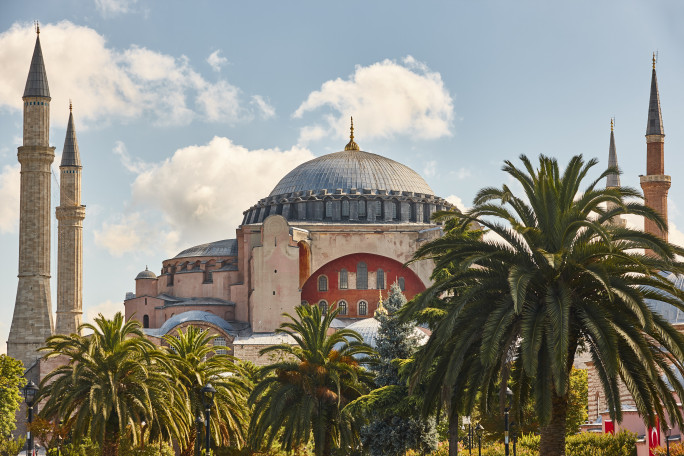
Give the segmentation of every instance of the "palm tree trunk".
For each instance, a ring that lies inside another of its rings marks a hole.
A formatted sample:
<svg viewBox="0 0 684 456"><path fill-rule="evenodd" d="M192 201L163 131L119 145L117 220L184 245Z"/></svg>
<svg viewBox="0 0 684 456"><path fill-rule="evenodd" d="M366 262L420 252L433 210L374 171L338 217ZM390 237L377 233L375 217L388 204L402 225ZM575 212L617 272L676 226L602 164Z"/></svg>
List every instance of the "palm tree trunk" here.
<svg viewBox="0 0 684 456"><path fill-rule="evenodd" d="M459 431L459 416L457 410L449 413L448 434L449 456L458 456Z"/></svg>
<svg viewBox="0 0 684 456"><path fill-rule="evenodd" d="M544 426L541 432L540 451L540 455L549 456L565 456L565 440L566 423L568 404L568 395L561 396L557 396L554 389L552 393L552 415L548 425Z"/></svg>
<svg viewBox="0 0 684 456"><path fill-rule="evenodd" d="M196 429L190 429L190 432L188 441L187 445L181 452L181 456L193 456L195 452L196 439L197 439Z"/></svg>

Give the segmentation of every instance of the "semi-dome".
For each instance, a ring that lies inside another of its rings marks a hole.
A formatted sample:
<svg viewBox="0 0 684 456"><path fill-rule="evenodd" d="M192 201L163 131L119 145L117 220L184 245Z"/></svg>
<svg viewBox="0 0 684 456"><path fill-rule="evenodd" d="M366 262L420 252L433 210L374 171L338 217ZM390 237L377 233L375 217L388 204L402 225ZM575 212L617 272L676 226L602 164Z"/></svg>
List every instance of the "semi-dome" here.
<svg viewBox="0 0 684 456"><path fill-rule="evenodd" d="M278 183L269 196L277 196L294 192L311 191L317 193L323 190L333 193L340 188L343 193L349 193L352 189L376 191L381 190L433 195L433 191L421 176L409 167L388 158L372 153L355 150L346 150L319 157L304 163L292 170Z"/></svg>
<svg viewBox="0 0 684 456"><path fill-rule="evenodd" d="M151 271L146 267L147 268L143 271L142 271L136 276L136 280L141 279L156 279L157 277L155 273Z"/></svg>

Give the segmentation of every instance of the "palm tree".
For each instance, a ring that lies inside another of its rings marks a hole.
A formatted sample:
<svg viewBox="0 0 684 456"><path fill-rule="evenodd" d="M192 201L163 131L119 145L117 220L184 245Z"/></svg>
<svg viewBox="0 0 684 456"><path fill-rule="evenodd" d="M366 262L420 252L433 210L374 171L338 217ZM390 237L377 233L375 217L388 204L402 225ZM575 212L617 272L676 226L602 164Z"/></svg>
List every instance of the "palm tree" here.
<svg viewBox="0 0 684 456"><path fill-rule="evenodd" d="M185 399L183 406L187 422L193 423L195 416L203 412L201 388L209 382L216 390L211 416L211 427L214 440L224 445L233 445L239 448L244 442L248 418L246 405L248 393L251 389L251 385L239 371L232 356L225 354L217 354L216 350L227 350L227 347L212 345L214 336L207 331L190 325L185 332L179 330L175 336L169 335L164 336L164 340L168 343L167 356L180 388L185 392ZM183 455L191 455L197 438L195 428L191 425L187 444L182 443Z"/></svg>
<svg viewBox="0 0 684 456"><path fill-rule="evenodd" d="M255 387L250 397L250 403L254 405L249 434L254 445L270 446L278 435L281 439L281 446L288 450L308 442L313 432L315 455L330 455L333 448L342 445L354 446L358 444L358 431L352 422L353 418L343 411L343 407L351 401L366 393L372 385L372 374L360 365L359 356L371 356L373 349L362 343L362 338L355 331L342 329L328 336L330 324L337 314L337 310L328 311L324 316L318 306L303 305L296 308L297 318L284 314L292 321L283 323L275 332L289 336L296 341L296 346L284 343L262 349L260 354L277 353L282 355L282 360L262 368L263 378Z"/></svg>
<svg viewBox="0 0 684 456"><path fill-rule="evenodd" d="M162 434L168 437L182 438L184 428L173 413L177 392L168 375L160 366L161 359L154 345L143 336L138 322L134 320L125 322L122 313L117 313L112 320L107 320L100 314L95 320L95 325L83 324L79 329L93 332L85 337L78 334L51 336L41 350L47 352L46 358L63 356L66 362L46 376L41 383L40 398L48 398L40 416L57 421L61 419L77 440L86 436L99 443L103 455L117 455L120 438L125 435L130 436L134 444L141 442L143 423L163 430Z"/></svg>
<svg viewBox="0 0 684 456"><path fill-rule="evenodd" d="M525 169L519 169L507 160L503 169L523 188L519 197L508 186L483 188L476 196L473 208L465 213L449 213L454 228L443 237L419 249L415 259L435 259L435 283L406 308L406 318L438 314L432 337L416 362L420 376L436 378L442 393L466 396L458 400L469 412L476 396L481 398L485 410L492 395L501 397L510 379L517 405L533 394L537 414L542 425L540 453L548 456L564 455L569 376L578 346L587 347L604 389L612 419L622 420L619 387L620 380L630 392L641 415L652 426L657 415L664 427L668 416L681 425L682 417L667 382L681 398L684 391L674 372L684 373L684 337L648 306L647 299L659 300L684 310L683 294L666 277L666 272L683 273L684 265L677 258L684 250L647 233L610 222L620 214L635 214L652 220L664 231L667 224L651 209L629 198L641 197L636 190L625 188L596 188L602 178L618 169L608 169L581 192L580 187L596 160L584 162L581 156L573 157L561 175L557 160L540 155L538 170L526 156L520 156ZM499 236L499 240L466 233L474 221ZM454 389L460 382L466 387ZM434 306L436 300L446 305Z"/></svg>

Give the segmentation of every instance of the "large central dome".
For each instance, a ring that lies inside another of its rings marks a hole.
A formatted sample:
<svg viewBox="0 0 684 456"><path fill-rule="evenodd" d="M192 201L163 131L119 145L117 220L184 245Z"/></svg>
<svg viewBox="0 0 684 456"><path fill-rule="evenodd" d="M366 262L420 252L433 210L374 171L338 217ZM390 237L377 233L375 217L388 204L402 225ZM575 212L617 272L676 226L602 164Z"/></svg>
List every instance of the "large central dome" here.
<svg viewBox="0 0 684 456"><path fill-rule="evenodd" d="M401 192L411 192L417 194L434 195L433 191L420 175L408 167L395 161L376 154L355 150L345 150L316 158L300 165L288 173L274 188L269 197L305 191L312 191L316 193L322 190L326 190L332 193L340 189L345 193L349 193L351 189L376 191L381 190Z"/></svg>

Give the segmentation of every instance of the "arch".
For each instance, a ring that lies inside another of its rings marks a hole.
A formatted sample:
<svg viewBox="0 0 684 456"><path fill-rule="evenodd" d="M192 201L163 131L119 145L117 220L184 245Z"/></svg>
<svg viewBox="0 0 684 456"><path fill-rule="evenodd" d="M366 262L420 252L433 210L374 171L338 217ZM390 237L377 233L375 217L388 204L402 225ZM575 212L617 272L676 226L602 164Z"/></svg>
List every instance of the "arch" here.
<svg viewBox="0 0 684 456"><path fill-rule="evenodd" d="M357 263L356 280L356 289L368 289L368 274L367 267L366 263L362 261L362 262Z"/></svg>
<svg viewBox="0 0 684 456"><path fill-rule="evenodd" d="M327 313L328 308L328 304L326 300L322 300L320 301L319 301L318 305L321 310L321 313L324 315L328 314Z"/></svg>
<svg viewBox="0 0 684 456"><path fill-rule="evenodd" d="M328 280L327 276L321 274L318 278L318 291L328 291Z"/></svg>
<svg viewBox="0 0 684 456"><path fill-rule="evenodd" d="M339 300L337 304L337 309L338 307L339 313L337 313L341 316L345 316L348 315L348 305L346 301L344 300Z"/></svg>
<svg viewBox="0 0 684 456"><path fill-rule="evenodd" d="M368 314L368 303L364 300L360 300L357 304L357 314L361 316L364 316Z"/></svg>

